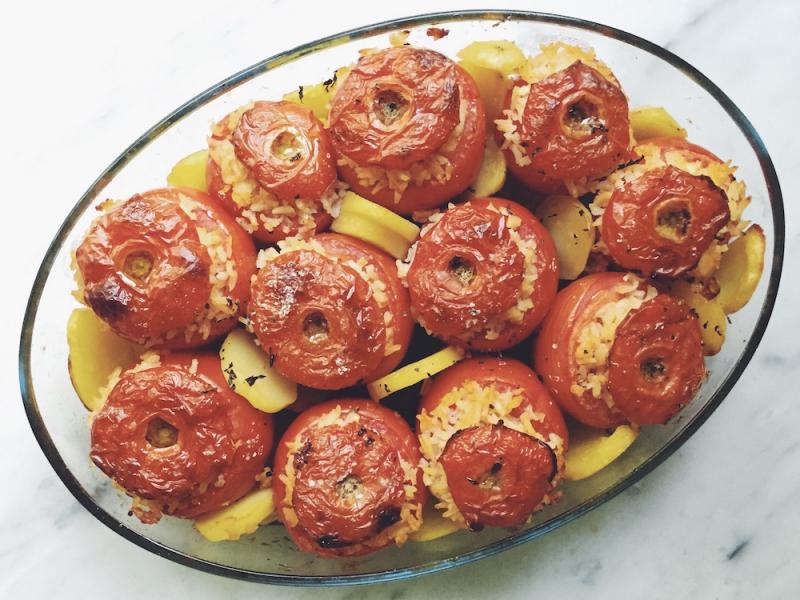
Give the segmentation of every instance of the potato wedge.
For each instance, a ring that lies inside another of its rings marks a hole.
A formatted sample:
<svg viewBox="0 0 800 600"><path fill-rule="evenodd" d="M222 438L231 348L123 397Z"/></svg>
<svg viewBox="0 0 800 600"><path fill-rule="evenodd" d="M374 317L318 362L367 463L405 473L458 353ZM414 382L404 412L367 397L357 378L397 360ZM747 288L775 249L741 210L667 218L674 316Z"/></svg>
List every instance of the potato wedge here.
<svg viewBox="0 0 800 600"><path fill-rule="evenodd" d="M246 399L256 408L268 413L276 413L290 405L297 399L297 384L289 380L272 368L268 354L256 344L253 336L243 329L233 329L225 339L219 351L222 368L231 388Z"/></svg>
<svg viewBox="0 0 800 600"><path fill-rule="evenodd" d="M426 379L456 363L463 359L465 353L459 348L449 346L425 358L405 366L379 379L367 384L368 393L373 400L378 401L402 389L409 387Z"/></svg>
<svg viewBox="0 0 800 600"><path fill-rule="evenodd" d="M334 72L334 76L324 82L311 85L301 86L296 90L288 93L283 96L283 100L302 105L310 109L324 125L327 125L328 116L330 105L330 101L337 87L350 71L350 67L341 67Z"/></svg>
<svg viewBox="0 0 800 600"><path fill-rule="evenodd" d="M174 187L187 187L205 192L207 191L206 176L206 171L208 155L208 150L200 150L185 157L175 164L167 177L167 184Z"/></svg>
<svg viewBox="0 0 800 600"><path fill-rule="evenodd" d="M468 61L463 60L458 64L471 75L475 81L485 108L486 118L489 133L494 131L494 120L500 118L505 104L505 99L508 91L512 85L512 81L497 70L480 66Z"/></svg>
<svg viewBox="0 0 800 600"><path fill-rule="evenodd" d="M574 280L582 273L586 266L590 252L595 240L595 231L592 225L592 218L589 211L581 202L569 196L549 196L536 207L534 212L551 235L555 244L558 258L560 278L566 280Z"/></svg>
<svg viewBox="0 0 800 600"><path fill-rule="evenodd" d="M415 542L426 542L446 536L459 530L460 528L456 523L444 517L440 511L434 507L435 499L429 499L423 509L422 523L421 528L409 535L409 540Z"/></svg>
<svg viewBox="0 0 800 600"><path fill-rule="evenodd" d="M526 63L526 58L523 52L515 43L505 40L498 40L494 41L477 41L470 44L456 54L463 62L472 64L482 68L495 70L506 76L519 71Z"/></svg>
<svg viewBox="0 0 800 600"><path fill-rule="evenodd" d="M720 291L717 300L726 314L735 313L747 304L758 286L763 271L766 246L765 234L759 225L753 225L740 237L731 243L727 252L722 256L720 265L715 275L720 287Z"/></svg>
<svg viewBox="0 0 800 600"><path fill-rule="evenodd" d="M566 463L565 478L574 481L587 478L605 468L625 452L633 443L638 435L638 430L626 425L617 427L611 435L606 435L605 431L579 425L570 428L569 449L565 458Z"/></svg>
<svg viewBox="0 0 800 600"><path fill-rule="evenodd" d="M507 167L504 153L500 150L492 136L488 136L486 139L483 158L478 176L465 193L465 198L480 198L492 196L502 188L506 179Z"/></svg>
<svg viewBox="0 0 800 600"><path fill-rule="evenodd" d="M661 137L672 137L685 139L687 136L687 131L681 127L675 119L662 107L642 107L630 111L630 122L634 137L639 142L652 138Z"/></svg>
<svg viewBox="0 0 800 600"><path fill-rule="evenodd" d="M417 225L386 208L376 203L366 199L351 191L347 191L344 196L341 205L341 211L359 214L382 225L408 242L413 243L417 239L420 229Z"/></svg>
<svg viewBox="0 0 800 600"><path fill-rule="evenodd" d="M103 405L99 392L107 384L112 373L117 369L123 370L134 366L144 348L118 336L112 329L88 308L81 307L72 311L67 324L67 340L69 352L69 368L70 378L74 388L84 406L91 411L99 410Z"/></svg>
<svg viewBox="0 0 800 600"><path fill-rule="evenodd" d="M670 290L673 295L687 303L698 315L701 331L704 354L708 356L716 354L720 351L725 338L727 323L726 314L717 298L710 300L703 295L701 286L684 281L678 281L672 284Z"/></svg>
<svg viewBox="0 0 800 600"><path fill-rule="evenodd" d="M206 539L213 542L238 540L243 536L255 532L259 525L272 521L276 518L276 514L272 488L260 489L251 492L229 506L202 516L194 521L194 528Z"/></svg>

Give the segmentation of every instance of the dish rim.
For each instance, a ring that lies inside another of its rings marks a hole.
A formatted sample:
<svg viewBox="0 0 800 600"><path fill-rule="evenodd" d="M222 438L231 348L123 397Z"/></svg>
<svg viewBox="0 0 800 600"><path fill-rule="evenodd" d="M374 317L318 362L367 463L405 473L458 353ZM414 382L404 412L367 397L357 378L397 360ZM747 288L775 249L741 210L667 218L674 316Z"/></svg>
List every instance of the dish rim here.
<svg viewBox="0 0 800 600"><path fill-rule="evenodd" d="M724 92L695 67L663 47L623 30L580 18L532 11L475 9L471 10L433 12L379 22L334 34L279 53L249 66L201 92L155 124L120 154L91 185L68 214L49 246L38 270L26 308L20 338L18 362L20 386L24 408L34 436L53 469L75 498L102 523L129 541L157 555L177 563L210 573L248 581L293 586L340 586L394 581L442 571L494 555L539 537L572 521L614 497L641 479L670 456L700 427L724 400L746 368L761 340L768 324L776 299L782 271L785 236L785 225L782 195L776 171L764 143L748 119ZM96 196L95 190L119 171L150 141L197 107L260 74L304 56L344 42L384 33L404 27L470 20L505 21L511 20L540 22L586 30L619 40L664 60L703 88L716 100L742 132L756 155L766 184L774 223L774 249L767 290L753 333L729 375L713 393L706 406L666 445L627 476L602 493L560 515L553 521L450 558L411 567L345 575L291 575L261 572L233 567L195 557L150 539L129 528L101 508L73 475L62 459L39 412L30 369L33 330L41 296L56 256L80 216Z"/></svg>

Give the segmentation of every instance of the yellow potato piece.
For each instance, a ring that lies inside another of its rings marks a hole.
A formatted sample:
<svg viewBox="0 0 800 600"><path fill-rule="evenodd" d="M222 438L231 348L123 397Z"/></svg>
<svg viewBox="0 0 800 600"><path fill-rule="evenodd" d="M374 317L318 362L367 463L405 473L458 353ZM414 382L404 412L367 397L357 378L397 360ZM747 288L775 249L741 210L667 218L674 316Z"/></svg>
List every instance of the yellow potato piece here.
<svg viewBox="0 0 800 600"><path fill-rule="evenodd" d="M507 169L506 160L504 155L497 145L492 135L486 138L484 150L484 154L479 173L476 179L468 189L465 195L468 198L474 197L481 198L491 196L499 191L503 186L505 182Z"/></svg>
<svg viewBox="0 0 800 600"><path fill-rule="evenodd" d="M556 247L560 278L566 280L574 280L582 273L586 266L591 249L595 239L595 232L592 226L592 218L588 209L576 199L568 196L549 196L536 207L534 212L551 235Z"/></svg>
<svg viewBox="0 0 800 600"><path fill-rule="evenodd" d="M568 67L576 61L580 61L584 64L594 69L615 85L620 84L608 66L598 59L593 49L577 46L562 42L553 42L540 45L540 52L530 58L520 70L521 78L530 83L540 81L551 75Z"/></svg>
<svg viewBox="0 0 800 600"><path fill-rule="evenodd" d="M633 443L638 435L638 430L626 425L617 427L611 435L606 435L605 431L587 427L582 425L570 426L569 449L565 458L566 463L565 478L573 481L587 478L605 468L625 452Z"/></svg>
<svg viewBox="0 0 800 600"><path fill-rule="evenodd" d="M725 338L727 323L726 314L717 298L710 300L703 295L701 287L685 281L677 281L671 287L671 293L688 304L694 310L698 316L701 332L704 354L708 356L716 354L720 351Z"/></svg>
<svg viewBox="0 0 800 600"><path fill-rule="evenodd" d="M757 287L763 271L766 242L763 230L757 225L753 225L746 231L744 235L732 242L727 252L722 256L720 264L715 276L720 287L720 291L717 300L726 314L731 314L743 308L749 301Z"/></svg>
<svg viewBox="0 0 800 600"><path fill-rule="evenodd" d="M411 386L430 377L439 372L460 361L465 356L462 349L449 346L425 358L405 366L379 379L367 384L368 393L373 400L378 401L400 390Z"/></svg>
<svg viewBox="0 0 800 600"><path fill-rule="evenodd" d="M328 115L330 107L330 102L337 87L347 75L350 71L350 67L341 67L335 71L335 77L321 83L303 86L292 92L288 93L283 96L283 100L295 103L309 108L324 125L327 125Z"/></svg>
<svg viewBox="0 0 800 600"><path fill-rule="evenodd" d="M123 370L134 366L143 348L118 336L112 329L88 308L76 308L70 315L67 326L67 340L69 352L69 373L74 388L80 399L87 409L95 411L101 408L103 400L99 393L102 387L106 386L113 371L118 368Z"/></svg>
<svg viewBox="0 0 800 600"><path fill-rule="evenodd" d="M477 66L497 71L505 76L519 71L526 63L526 57L519 47L513 42L505 40L497 40L495 41L476 41L459 51L457 55L466 63L470 63Z"/></svg>
<svg viewBox="0 0 800 600"><path fill-rule="evenodd" d="M634 137L639 142L652 138L661 137L672 137L686 139L687 133L669 113L662 107L642 107L630 111L630 122Z"/></svg>
<svg viewBox="0 0 800 600"><path fill-rule="evenodd" d="M208 150L200 150L185 157L175 164L167 177L167 184L174 187L188 187L205 192L207 191L206 176L206 171L208 154Z"/></svg>
<svg viewBox="0 0 800 600"><path fill-rule="evenodd" d="M219 351L222 369L231 388L250 402L255 408L268 413L277 413L293 403L297 398L297 384L287 379L271 366L268 354L256 344L253 336L243 329L235 329L228 334Z"/></svg>
<svg viewBox="0 0 800 600"><path fill-rule="evenodd" d="M259 489L248 494L232 504L219 510L202 516L194 521L194 527L206 539L213 542L238 540L243 536L255 532L260 525L273 520L276 516L272 489Z"/></svg>
<svg viewBox="0 0 800 600"><path fill-rule="evenodd" d="M355 213L372 220L385 227L410 243L414 242L418 237L420 229L417 225L386 208L362 197L352 191L348 191L343 198L340 211Z"/></svg>
<svg viewBox="0 0 800 600"><path fill-rule="evenodd" d="M396 258L401 259L406 256L411 244L384 226L358 213L341 211L330 227L333 231L360 239L377 247Z"/></svg>
<svg viewBox="0 0 800 600"><path fill-rule="evenodd" d="M460 528L456 523L451 520L444 517L441 512L434 507L434 500L429 499L423 509L422 524L420 528L409 535L409 540L415 542L426 542L446 536L459 530Z"/></svg>
<svg viewBox="0 0 800 600"><path fill-rule="evenodd" d="M485 110L489 136L494 130L494 119L501 118L507 93L512 85L512 81L497 70L480 66L468 61L462 61L458 64L467 71L473 78L478 88Z"/></svg>

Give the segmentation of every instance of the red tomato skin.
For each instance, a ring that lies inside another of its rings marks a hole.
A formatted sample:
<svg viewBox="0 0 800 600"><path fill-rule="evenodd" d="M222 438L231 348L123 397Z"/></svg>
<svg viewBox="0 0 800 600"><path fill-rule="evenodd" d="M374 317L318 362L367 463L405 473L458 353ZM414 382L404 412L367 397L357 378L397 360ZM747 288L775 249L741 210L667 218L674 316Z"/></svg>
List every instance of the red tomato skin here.
<svg viewBox="0 0 800 600"><path fill-rule="evenodd" d="M278 512L279 518L283 519L282 508L287 501L286 486L280 475L285 473L290 454L289 444L314 425L317 420L337 407L341 407L343 414L356 409L361 416L369 420L371 425L382 428L383 434L396 441L397 452L410 464L418 464L420 459L418 444L416 438L406 422L397 413L370 400L355 398L342 398L323 402L308 409L296 417L279 441L275 453L273 486L275 502ZM288 534L302 550L329 557L356 556L367 554L379 549L360 544L342 548L328 548L320 547L316 540L309 536L300 523L293 527L287 526ZM423 482L421 470L417 470L417 476L415 501L423 506L427 498L427 491Z"/></svg>
<svg viewBox="0 0 800 600"><path fill-rule="evenodd" d="M542 325L534 345L534 367L562 410L586 425L603 429L611 429L628 422L620 411L611 410L601 398L594 398L589 391L578 397L569 389L577 377L577 365L574 359L578 333L602 305L621 298L614 288L624 281L625 273L603 272L582 277L560 291Z"/></svg>

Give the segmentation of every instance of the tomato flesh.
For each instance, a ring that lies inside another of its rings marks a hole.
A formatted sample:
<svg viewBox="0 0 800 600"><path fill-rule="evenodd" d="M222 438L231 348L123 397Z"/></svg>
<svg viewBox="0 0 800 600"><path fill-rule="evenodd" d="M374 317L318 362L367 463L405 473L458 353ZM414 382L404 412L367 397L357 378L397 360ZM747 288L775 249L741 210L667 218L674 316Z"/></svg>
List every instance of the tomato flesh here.
<svg viewBox="0 0 800 600"><path fill-rule="evenodd" d="M692 314L688 306L665 294L661 294L628 315L618 328L609 357L609 388L613 395L615 404L631 422L643 425L663 423L676 414L694 397L706 375L700 331L697 317Z"/></svg>

